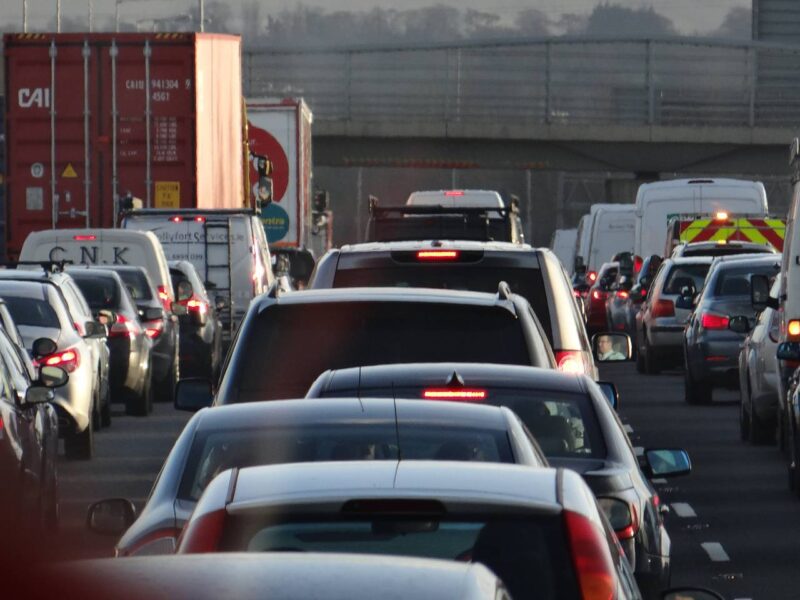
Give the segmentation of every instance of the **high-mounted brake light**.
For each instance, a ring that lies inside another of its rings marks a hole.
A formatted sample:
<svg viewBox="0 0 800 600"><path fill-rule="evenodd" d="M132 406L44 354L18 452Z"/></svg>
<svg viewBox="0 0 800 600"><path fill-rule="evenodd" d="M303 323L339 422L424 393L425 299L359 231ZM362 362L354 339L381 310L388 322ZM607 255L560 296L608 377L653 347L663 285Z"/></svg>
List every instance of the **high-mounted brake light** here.
<svg viewBox="0 0 800 600"><path fill-rule="evenodd" d="M75 349L70 349L55 353L44 358L41 362L46 366L56 366L62 368L69 373L74 372L80 364L80 353Z"/></svg>
<svg viewBox="0 0 800 600"><path fill-rule="evenodd" d="M730 320L728 316L715 314L713 313L707 312L702 314L701 319L701 324L704 329L715 330L722 330L728 328Z"/></svg>
<svg viewBox="0 0 800 600"><path fill-rule="evenodd" d="M586 517L573 511L565 510L563 514L569 538L573 564L578 577L582 600L609 600L615 596L615 568L608 550L608 544L600 527Z"/></svg>
<svg viewBox="0 0 800 600"><path fill-rule="evenodd" d="M174 223L179 223L183 222L183 218L180 216L172 216L174 217L170 217L169 220Z"/></svg>
<svg viewBox="0 0 800 600"><path fill-rule="evenodd" d="M198 223L204 223L206 222L206 218L203 216L196 216L195 218L194 216L194 221Z"/></svg>
<svg viewBox="0 0 800 600"><path fill-rule="evenodd" d="M433 262L438 261L451 261L458 260L461 251L455 250L421 250L416 253L417 260L422 261L429 261Z"/></svg>
<svg viewBox="0 0 800 600"><path fill-rule="evenodd" d="M72 237L76 241L95 241L96 239L96 235L88 234L79 234L81 235L76 235Z"/></svg>
<svg viewBox="0 0 800 600"><path fill-rule="evenodd" d="M458 190L453 190L449 191L445 191L444 195L450 197L460 196L464 196L464 191Z"/></svg>
<svg viewBox="0 0 800 600"><path fill-rule="evenodd" d="M426 399L443 400L453 400L476 401L485 400L488 395L487 391L484 389L460 388L428 388L423 391L422 397Z"/></svg>

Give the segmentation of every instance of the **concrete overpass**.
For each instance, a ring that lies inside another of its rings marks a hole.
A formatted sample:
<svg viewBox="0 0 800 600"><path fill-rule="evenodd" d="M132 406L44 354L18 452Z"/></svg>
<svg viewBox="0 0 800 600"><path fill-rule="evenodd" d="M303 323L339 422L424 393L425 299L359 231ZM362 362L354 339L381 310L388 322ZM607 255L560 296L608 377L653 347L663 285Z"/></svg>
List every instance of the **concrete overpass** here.
<svg viewBox="0 0 800 600"><path fill-rule="evenodd" d="M787 144L800 126L800 46L675 37L646 39L564 38L509 40L407 47L377 46L335 49L265 49L245 54L244 78L247 96L303 96L314 111L314 156L316 184L331 190L337 216L336 241L357 240L365 222L366 198L370 193L399 203L413 189L428 187L487 187L519 195L528 214L529 234L535 243L546 243L554 227L572 226L593 201L631 201L640 182L659 178L699 174L736 176L765 179L774 209L781 211L788 202Z"/></svg>

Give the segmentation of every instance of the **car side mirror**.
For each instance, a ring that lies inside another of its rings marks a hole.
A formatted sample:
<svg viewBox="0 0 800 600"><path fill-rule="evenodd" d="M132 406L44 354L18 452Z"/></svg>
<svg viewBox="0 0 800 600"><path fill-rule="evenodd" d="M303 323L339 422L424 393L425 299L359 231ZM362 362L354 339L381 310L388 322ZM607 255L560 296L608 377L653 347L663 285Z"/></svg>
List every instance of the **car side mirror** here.
<svg viewBox="0 0 800 600"><path fill-rule="evenodd" d="M779 304L778 300L770 296L770 285L769 278L765 275L755 274L751 276L751 304L756 311L761 311L767 308L771 308L775 309L779 308Z"/></svg>
<svg viewBox="0 0 800 600"><path fill-rule="evenodd" d="M729 329L737 333L744 334L748 333L751 329L750 327L748 317L740 315L732 317L729 321Z"/></svg>
<svg viewBox="0 0 800 600"><path fill-rule="evenodd" d="M56 388L64 386L69 381L69 376L65 370L56 366L41 366L39 372L38 382L46 388Z"/></svg>
<svg viewBox="0 0 800 600"><path fill-rule="evenodd" d="M777 348L777 357L779 360L796 361L800 361L800 342L781 342Z"/></svg>
<svg viewBox="0 0 800 600"><path fill-rule="evenodd" d="M54 394L51 388L41 385L33 384L28 387L25 394L25 404L44 404L53 401L55 398Z"/></svg>
<svg viewBox="0 0 800 600"><path fill-rule="evenodd" d="M159 307L147 307L138 311L140 316L143 321L152 321L161 319L164 315L163 309Z"/></svg>
<svg viewBox="0 0 800 600"><path fill-rule="evenodd" d="M644 453L644 466L643 470L648 478L659 477L673 477L687 475L691 472L692 467L690 458L687 452L682 449L647 449Z"/></svg>
<svg viewBox="0 0 800 600"><path fill-rule="evenodd" d="M84 338L92 339L96 339L106 337L107 333L106 326L96 321L87 321L84 328L85 330L85 334Z"/></svg>
<svg viewBox="0 0 800 600"><path fill-rule="evenodd" d="M101 324L107 326L111 326L115 324L118 319L117 315L114 311L107 309L100 309L97 314L97 321Z"/></svg>
<svg viewBox="0 0 800 600"><path fill-rule="evenodd" d="M661 592L661 600L726 600L723 596L712 590L700 588L671 588Z"/></svg>
<svg viewBox="0 0 800 600"><path fill-rule="evenodd" d="M617 411L619 404L619 394L615 384L611 382L599 381L597 383L600 388L603 392L612 408Z"/></svg>
<svg viewBox="0 0 800 600"><path fill-rule="evenodd" d="M91 505L87 512L87 528L95 533L118 536L125 532L136 519L136 510L134 504L129 500L122 498L113 498L99 501Z"/></svg>
<svg viewBox="0 0 800 600"><path fill-rule="evenodd" d="M595 359L599 362L623 362L631 360L632 356L632 344L630 336L624 333L614 332L604 332L593 335L592 339L592 348Z"/></svg>
<svg viewBox="0 0 800 600"><path fill-rule="evenodd" d="M202 378L187 378L179 380L176 386L175 397L175 408L179 410L194 412L212 405L213 399L212 385L210 380Z"/></svg>
<svg viewBox="0 0 800 600"><path fill-rule="evenodd" d="M33 342L32 349L32 354L34 358L38 359L55 353L57 349L57 345L52 339L46 338L38 338Z"/></svg>

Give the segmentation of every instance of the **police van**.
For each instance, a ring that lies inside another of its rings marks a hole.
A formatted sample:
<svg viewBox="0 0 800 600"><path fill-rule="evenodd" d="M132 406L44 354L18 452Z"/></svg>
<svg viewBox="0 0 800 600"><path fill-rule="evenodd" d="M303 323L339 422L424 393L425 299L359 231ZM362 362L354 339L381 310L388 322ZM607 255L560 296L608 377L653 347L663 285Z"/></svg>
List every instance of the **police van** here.
<svg viewBox="0 0 800 600"><path fill-rule="evenodd" d="M121 227L125 229L152 232L160 242L168 261L185 260L193 264L217 304L224 329L223 340L229 341L245 313L252 298L267 291L274 279L270 254L264 229L255 211L243 209L221 209L213 210L191 209L145 209L128 211L122 216Z"/></svg>

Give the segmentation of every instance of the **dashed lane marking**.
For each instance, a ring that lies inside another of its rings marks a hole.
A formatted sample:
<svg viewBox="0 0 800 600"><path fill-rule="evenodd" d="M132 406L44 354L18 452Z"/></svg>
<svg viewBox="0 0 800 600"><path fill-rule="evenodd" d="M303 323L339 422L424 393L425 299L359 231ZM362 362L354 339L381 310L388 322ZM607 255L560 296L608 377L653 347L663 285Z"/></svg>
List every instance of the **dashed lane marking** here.
<svg viewBox="0 0 800 600"><path fill-rule="evenodd" d="M730 561L730 558L720 543L716 542L707 542L701 544L701 546L709 556L710 559L715 562L726 562Z"/></svg>
<svg viewBox="0 0 800 600"><path fill-rule="evenodd" d="M671 506L672 510L681 518L693 518L697 517L697 515L693 508L687 503L678 502L676 503L672 503Z"/></svg>

